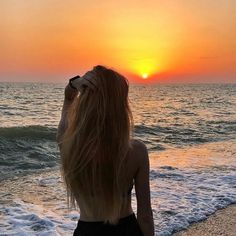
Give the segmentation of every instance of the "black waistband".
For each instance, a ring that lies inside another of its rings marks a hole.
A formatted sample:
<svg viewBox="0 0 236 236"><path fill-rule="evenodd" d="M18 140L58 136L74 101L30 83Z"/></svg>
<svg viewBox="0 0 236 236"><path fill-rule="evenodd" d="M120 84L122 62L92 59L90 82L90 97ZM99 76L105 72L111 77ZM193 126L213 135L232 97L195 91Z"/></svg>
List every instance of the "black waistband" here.
<svg viewBox="0 0 236 236"><path fill-rule="evenodd" d="M133 213L125 217L119 219L118 225L119 224L126 223L133 220L134 219L136 219L135 214ZM104 221L84 221L79 219L78 223L81 224L85 225L89 225L92 226L90 225L104 224Z"/></svg>

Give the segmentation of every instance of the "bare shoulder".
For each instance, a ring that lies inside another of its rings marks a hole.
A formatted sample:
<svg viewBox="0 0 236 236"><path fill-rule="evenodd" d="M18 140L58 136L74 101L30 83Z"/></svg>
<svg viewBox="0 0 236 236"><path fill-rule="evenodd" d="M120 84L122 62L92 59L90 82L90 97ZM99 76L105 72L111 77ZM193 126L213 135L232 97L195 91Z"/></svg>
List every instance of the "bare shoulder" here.
<svg viewBox="0 0 236 236"><path fill-rule="evenodd" d="M146 145L141 141L136 139L132 139L131 142L131 148L132 154L136 157L134 158L138 160L137 161L141 162L145 161L146 158L147 160L148 154L148 153Z"/></svg>
<svg viewBox="0 0 236 236"><path fill-rule="evenodd" d="M132 149L135 151L145 151L143 152L147 151L147 148L145 144L141 140L135 139L131 139L130 143L131 142Z"/></svg>

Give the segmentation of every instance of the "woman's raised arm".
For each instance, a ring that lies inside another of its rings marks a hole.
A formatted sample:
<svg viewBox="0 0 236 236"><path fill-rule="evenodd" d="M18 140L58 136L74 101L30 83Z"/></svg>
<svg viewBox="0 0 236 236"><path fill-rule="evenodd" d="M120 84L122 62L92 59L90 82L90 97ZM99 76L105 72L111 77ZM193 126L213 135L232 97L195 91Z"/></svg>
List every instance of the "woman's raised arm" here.
<svg viewBox="0 0 236 236"><path fill-rule="evenodd" d="M67 115L69 108L72 103L74 99L78 94L78 91L75 89L71 88L69 84L68 84L65 89L64 94L64 100L61 114L61 118L58 127L56 139L60 147L60 145L61 139L67 127Z"/></svg>

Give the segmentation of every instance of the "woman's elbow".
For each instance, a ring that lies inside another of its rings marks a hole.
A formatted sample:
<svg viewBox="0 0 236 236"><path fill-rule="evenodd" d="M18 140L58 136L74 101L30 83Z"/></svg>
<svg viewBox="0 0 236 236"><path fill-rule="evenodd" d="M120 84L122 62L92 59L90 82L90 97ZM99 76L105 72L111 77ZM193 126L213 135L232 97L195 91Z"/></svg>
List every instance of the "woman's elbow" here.
<svg viewBox="0 0 236 236"><path fill-rule="evenodd" d="M141 219L143 220L141 221L148 221L153 218L153 213L151 208L145 211L141 210L139 210L137 212L137 217Z"/></svg>

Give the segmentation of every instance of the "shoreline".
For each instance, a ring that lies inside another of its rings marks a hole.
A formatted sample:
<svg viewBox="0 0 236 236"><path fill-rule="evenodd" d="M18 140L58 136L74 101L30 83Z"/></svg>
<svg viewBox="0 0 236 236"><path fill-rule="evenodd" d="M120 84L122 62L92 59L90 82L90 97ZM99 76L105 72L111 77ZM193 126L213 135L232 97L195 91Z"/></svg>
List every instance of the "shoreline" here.
<svg viewBox="0 0 236 236"><path fill-rule="evenodd" d="M19 178L15 177L1 182L0 195L0 232L7 235L10 233L16 235L20 234L29 235L41 234L46 235L63 235L67 236L72 235L73 230L75 229L79 218L79 212L76 210L68 210L66 198L67 199L63 181L62 181L59 170L50 170L48 171L44 171L40 173L35 173L31 175L22 176Z"/></svg>
<svg viewBox="0 0 236 236"><path fill-rule="evenodd" d="M235 236L236 228L236 202L235 204L231 204L229 205L225 208L217 210L216 212L211 215L206 219L202 221L191 224L187 229L178 232L173 234L173 236L221 236L219 235L228 236Z"/></svg>
<svg viewBox="0 0 236 236"><path fill-rule="evenodd" d="M157 155L150 152L150 183L155 220L156 235L193 236L215 236L220 235L229 236L233 236L236 231L236 227L235 176L235 166L232 162L232 154L230 150L236 147L234 142L222 142L221 145L209 144L205 144L201 146L184 149L172 149L161 152ZM49 235L71 235L76 226L79 215L79 210L71 210L67 208L67 197L64 184L60 174L60 169L58 165L53 167L42 170L33 171L25 175L21 174L1 181L0 196L0 231L6 234L12 233L19 234L22 230L33 234L35 231ZM132 207L136 213L136 200L133 196L132 201ZM216 218L220 212L222 216ZM185 230L177 231L185 228ZM200 219L207 219L203 221Z"/></svg>
<svg viewBox="0 0 236 236"><path fill-rule="evenodd" d="M8 204L16 199L17 199L26 204L40 206L41 210L37 211L38 215L41 215L41 217L58 215L65 216L65 218L73 218L74 224L79 216L79 212L69 212L66 208L66 197L65 192L59 171L54 169L50 171L44 171L40 173L36 173L30 176L22 176L19 181L15 178L6 180L2 182L2 188L1 186L2 193L4 197L0 202L2 204ZM216 211L204 220L190 224L187 229L171 234L174 236L216 236L220 235L229 236L234 236L236 231L236 202ZM54 187L55 183L59 187L58 191L54 193ZM51 202L50 199L56 199L56 202ZM7 191L10 195L4 195ZM65 236L68 233L63 232Z"/></svg>

